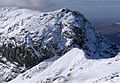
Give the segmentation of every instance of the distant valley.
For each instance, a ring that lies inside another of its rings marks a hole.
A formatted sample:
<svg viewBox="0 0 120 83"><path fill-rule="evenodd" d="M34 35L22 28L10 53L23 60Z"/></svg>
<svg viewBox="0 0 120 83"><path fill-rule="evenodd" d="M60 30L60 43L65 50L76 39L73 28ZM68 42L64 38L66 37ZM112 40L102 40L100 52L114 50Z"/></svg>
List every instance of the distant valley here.
<svg viewBox="0 0 120 83"><path fill-rule="evenodd" d="M94 22L92 23L95 28L97 32L100 32L106 37L113 42L114 42L120 46L120 41L119 43L120 37L120 19L119 21L116 17L116 19L112 18L105 19L101 18L102 19L95 19L91 22Z"/></svg>

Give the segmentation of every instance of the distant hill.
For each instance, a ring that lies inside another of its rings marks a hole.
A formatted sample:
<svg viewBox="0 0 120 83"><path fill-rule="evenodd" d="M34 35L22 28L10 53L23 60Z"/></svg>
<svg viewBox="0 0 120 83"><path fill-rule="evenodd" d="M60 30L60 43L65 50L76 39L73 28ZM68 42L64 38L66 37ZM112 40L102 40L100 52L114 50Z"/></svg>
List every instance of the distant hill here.
<svg viewBox="0 0 120 83"><path fill-rule="evenodd" d="M120 41L119 43L120 37L120 21L114 21L116 22L111 22L104 24L102 24L95 28L96 30L100 32L109 39L119 45L120 45Z"/></svg>

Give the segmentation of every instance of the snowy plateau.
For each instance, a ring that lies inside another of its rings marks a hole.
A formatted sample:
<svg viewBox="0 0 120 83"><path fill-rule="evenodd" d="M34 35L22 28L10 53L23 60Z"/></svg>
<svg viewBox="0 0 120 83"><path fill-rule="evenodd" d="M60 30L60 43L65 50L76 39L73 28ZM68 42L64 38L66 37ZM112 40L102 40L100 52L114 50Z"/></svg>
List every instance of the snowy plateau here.
<svg viewBox="0 0 120 83"><path fill-rule="evenodd" d="M95 31L94 27L92 25L84 16L84 15L77 11L73 11L69 9L65 8L56 11L50 12L42 12L28 9L24 9L13 7L0 7L0 83L120 83L120 50L118 46L117 45L106 38L100 33Z"/></svg>

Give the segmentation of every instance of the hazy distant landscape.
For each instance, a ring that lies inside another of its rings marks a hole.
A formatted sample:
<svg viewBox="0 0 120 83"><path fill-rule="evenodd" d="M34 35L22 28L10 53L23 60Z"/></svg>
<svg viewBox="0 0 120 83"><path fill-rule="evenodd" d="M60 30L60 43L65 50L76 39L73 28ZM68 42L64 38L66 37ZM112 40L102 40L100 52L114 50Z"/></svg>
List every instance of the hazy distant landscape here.
<svg viewBox="0 0 120 83"><path fill-rule="evenodd" d="M114 42L119 45L120 45L120 41L119 43L120 37L120 23L119 25L120 21L119 18L99 18L92 20L92 23L96 30L96 31L100 32L106 37L110 40Z"/></svg>

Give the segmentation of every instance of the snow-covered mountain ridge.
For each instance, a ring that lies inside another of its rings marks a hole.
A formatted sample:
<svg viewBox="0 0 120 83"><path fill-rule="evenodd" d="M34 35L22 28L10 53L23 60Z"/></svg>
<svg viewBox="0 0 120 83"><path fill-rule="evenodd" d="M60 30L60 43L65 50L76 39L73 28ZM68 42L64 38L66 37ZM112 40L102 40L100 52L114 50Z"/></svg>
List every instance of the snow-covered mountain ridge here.
<svg viewBox="0 0 120 83"><path fill-rule="evenodd" d="M8 71L7 71L0 70L1 79L4 81L8 81L12 79L17 76L17 73L18 74L24 71L23 69L27 70L28 69L34 66L44 60L54 56L57 55L61 56L68 52L70 50L77 47L77 48L82 49L83 52L84 50L84 56L88 59L94 59L111 58L117 55L119 51L119 49L116 45L105 38L99 33L95 32L95 31L90 22L79 12L70 10L71 9L62 9L52 12L43 12L35 11L27 9L22 9L11 7L1 7L0 10L0 44L1 60L2 66L1 64L2 68L4 63L5 65L8 61L12 64L16 66L16 63L18 68L12 68L13 69L17 71L9 71L11 72L9 73L7 72L12 69L8 66ZM9 77L10 78L2 76L5 72ZM14 75L11 76L11 73L16 73L14 72L19 71ZM6 58L6 61L5 61L1 59Z"/></svg>
<svg viewBox="0 0 120 83"><path fill-rule="evenodd" d="M20 75L16 78L8 83L120 83L120 65L119 67L120 61L120 54L119 54L113 58L105 59L99 59L97 60L93 59L88 59L85 57L85 53L80 49L76 48L74 48L68 52L64 55L52 63L52 65L43 70L42 69L38 69L43 71L42 72L38 72L34 69L37 67L39 67L39 65L36 66L24 73Z"/></svg>

